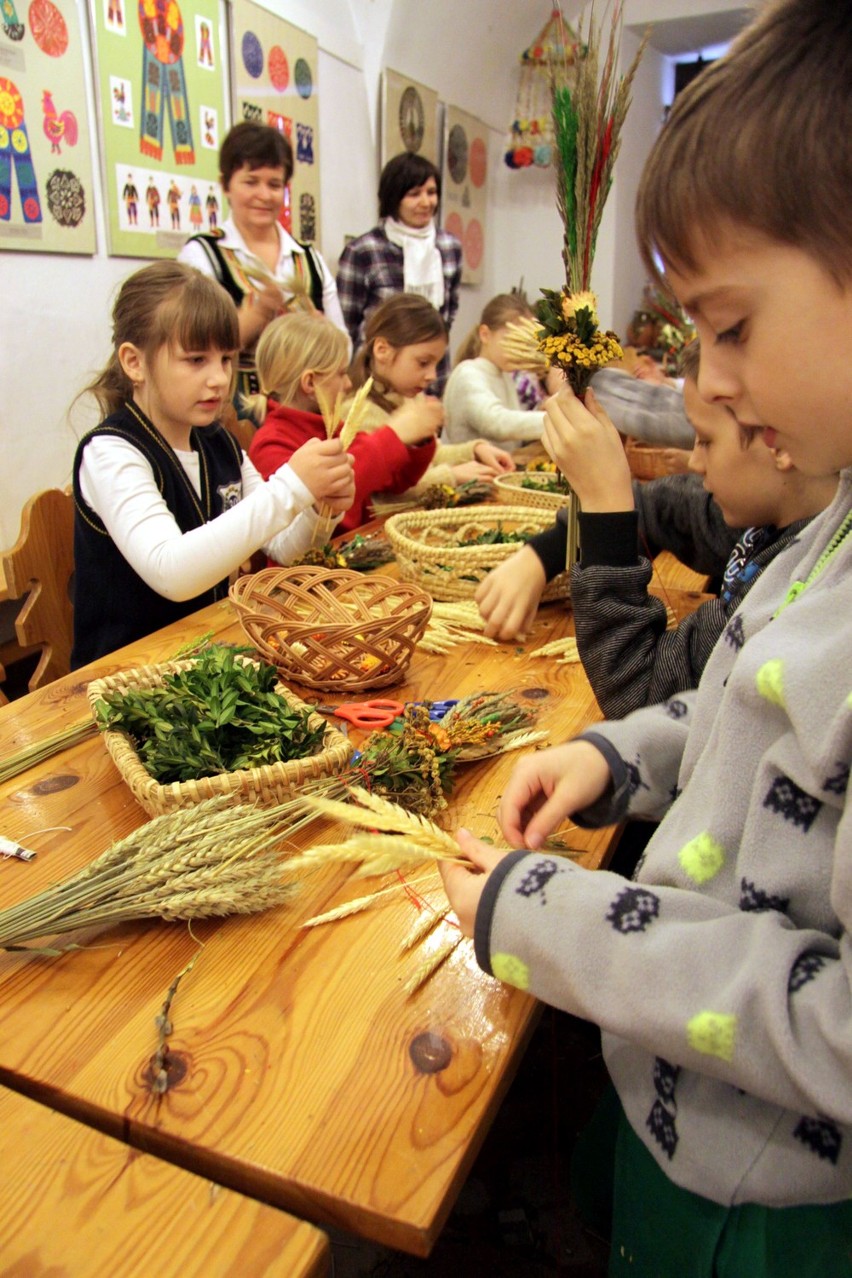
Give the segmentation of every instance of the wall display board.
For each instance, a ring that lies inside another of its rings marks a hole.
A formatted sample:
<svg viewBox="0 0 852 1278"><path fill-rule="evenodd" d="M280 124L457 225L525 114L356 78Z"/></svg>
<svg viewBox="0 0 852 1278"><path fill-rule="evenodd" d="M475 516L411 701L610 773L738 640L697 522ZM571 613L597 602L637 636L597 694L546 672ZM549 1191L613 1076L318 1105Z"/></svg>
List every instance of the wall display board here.
<svg viewBox="0 0 852 1278"><path fill-rule="evenodd" d="M230 5L233 102L234 121L252 120L278 128L288 137L293 149L294 171L281 219L283 225L298 241L311 242L320 240L319 122L318 101L318 45L314 37L246 0Z"/></svg>
<svg viewBox="0 0 852 1278"><path fill-rule="evenodd" d="M188 235L214 228L221 219L222 196L218 185L218 149L227 125L225 113L223 47L217 0L91 0L97 63L97 74L110 256L174 257Z"/></svg>
<svg viewBox="0 0 852 1278"><path fill-rule="evenodd" d="M437 165L439 160L437 119L438 97L436 92L392 70L386 69L383 74L382 123L382 167L394 156L405 151L417 153Z"/></svg>
<svg viewBox="0 0 852 1278"><path fill-rule="evenodd" d="M459 239L463 247L462 280L463 284L480 284L483 280L485 240L486 197L488 170L487 128L481 121L453 106L447 105L445 115L444 164L442 187L442 223L445 228Z"/></svg>
<svg viewBox="0 0 852 1278"><path fill-rule="evenodd" d="M93 254L96 248L92 174L91 131L85 83L82 44L84 25L74 0L2 0L2 26L0 30L0 249L60 253Z"/></svg>

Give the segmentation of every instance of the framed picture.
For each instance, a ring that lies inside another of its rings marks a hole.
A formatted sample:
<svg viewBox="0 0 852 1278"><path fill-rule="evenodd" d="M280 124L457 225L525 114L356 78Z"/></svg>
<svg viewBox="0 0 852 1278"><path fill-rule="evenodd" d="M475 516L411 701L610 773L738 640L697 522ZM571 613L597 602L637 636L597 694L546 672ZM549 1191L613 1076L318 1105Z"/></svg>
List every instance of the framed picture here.
<svg viewBox="0 0 852 1278"><path fill-rule="evenodd" d="M392 70L384 70L383 77L381 167L396 155L406 151L413 152L423 156L437 165L439 161L437 117L438 97L436 92Z"/></svg>
<svg viewBox="0 0 852 1278"><path fill-rule="evenodd" d="M444 164L442 182L442 225L460 240L463 248L462 284L478 284L482 282L485 246L488 169L487 127L478 119L454 106L448 105L445 112L444 132Z"/></svg>
<svg viewBox="0 0 852 1278"><path fill-rule="evenodd" d="M85 26L75 0L33 0L28 4L3 0L3 45L0 51L0 249L71 254L94 254L96 239L93 199L93 160L90 145L91 127L84 75L82 36Z"/></svg>

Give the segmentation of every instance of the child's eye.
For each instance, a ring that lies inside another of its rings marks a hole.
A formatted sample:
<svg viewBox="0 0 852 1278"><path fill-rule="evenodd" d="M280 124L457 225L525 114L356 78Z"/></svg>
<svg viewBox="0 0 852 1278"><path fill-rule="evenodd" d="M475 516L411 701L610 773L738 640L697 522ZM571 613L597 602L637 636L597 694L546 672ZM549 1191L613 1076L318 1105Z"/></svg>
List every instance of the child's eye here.
<svg viewBox="0 0 852 1278"><path fill-rule="evenodd" d="M744 325L742 321L717 334L715 341L716 344L731 343L736 342L740 339Z"/></svg>

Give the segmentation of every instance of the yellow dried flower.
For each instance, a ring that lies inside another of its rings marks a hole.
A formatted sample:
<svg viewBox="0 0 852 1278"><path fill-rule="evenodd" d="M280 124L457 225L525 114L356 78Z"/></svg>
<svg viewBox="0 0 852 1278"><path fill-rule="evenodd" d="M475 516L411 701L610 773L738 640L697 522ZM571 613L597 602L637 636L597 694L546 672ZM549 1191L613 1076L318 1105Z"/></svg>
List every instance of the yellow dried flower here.
<svg viewBox="0 0 852 1278"><path fill-rule="evenodd" d="M562 304L562 314L566 321L570 321L575 315L578 310L585 309L591 313L593 323L597 324L598 320L597 313L597 297L592 291L580 291L570 294L563 291Z"/></svg>

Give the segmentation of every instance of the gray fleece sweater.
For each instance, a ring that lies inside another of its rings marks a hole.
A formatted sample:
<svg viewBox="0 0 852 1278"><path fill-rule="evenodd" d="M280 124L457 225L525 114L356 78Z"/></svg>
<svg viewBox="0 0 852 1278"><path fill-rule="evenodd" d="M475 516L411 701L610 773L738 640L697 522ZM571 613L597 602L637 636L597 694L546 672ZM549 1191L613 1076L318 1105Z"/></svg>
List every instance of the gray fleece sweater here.
<svg viewBox="0 0 852 1278"><path fill-rule="evenodd" d="M827 553L851 518L852 472L844 472L836 499L760 577L726 627L697 689L586 734L607 755L613 775L613 791L582 817L595 826L634 816L662 820L632 881L606 871L590 872L549 854L514 853L488 879L476 920L476 955L484 969L544 1000L602 1025L607 1065L633 1130L674 1183L723 1205L755 1202L771 1206L842 1201L852 1196L852 818L847 792L852 746L852 701L849 658L852 609L852 532ZM809 582L785 607L791 581Z"/></svg>

